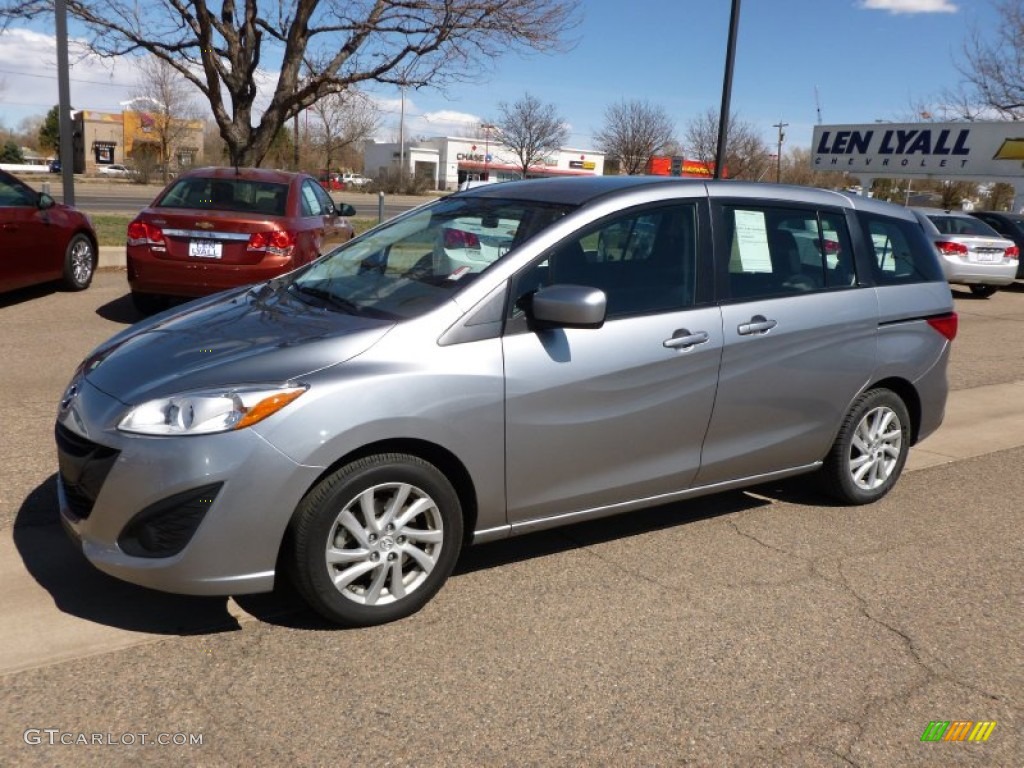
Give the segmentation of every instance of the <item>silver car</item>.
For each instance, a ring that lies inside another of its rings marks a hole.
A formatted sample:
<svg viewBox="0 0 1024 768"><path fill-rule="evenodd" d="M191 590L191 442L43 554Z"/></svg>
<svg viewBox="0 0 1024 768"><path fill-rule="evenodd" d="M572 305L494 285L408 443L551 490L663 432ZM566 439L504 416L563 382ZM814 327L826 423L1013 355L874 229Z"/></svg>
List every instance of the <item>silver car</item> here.
<svg viewBox="0 0 1024 768"><path fill-rule="evenodd" d="M901 473L910 446L940 426L947 394L946 364L958 323L938 261L911 212L876 201L804 188L643 177L532 180L457 193L394 219L286 276L200 300L138 324L101 345L80 364L60 404L56 428L61 519L90 562L115 577L159 589L207 596L268 591L286 574L313 608L342 625L370 625L405 617L426 604L449 575L463 546L805 473L846 504L868 504L888 493ZM503 244L478 251L490 260L452 258L452 228Z"/></svg>
<svg viewBox="0 0 1024 768"><path fill-rule="evenodd" d="M936 246L944 273L950 283L967 285L974 295L987 298L995 293L999 287L1010 284L1015 280L1018 267L1019 250L1013 241L1001 235L987 223L965 212L925 208L913 209L928 237Z"/></svg>

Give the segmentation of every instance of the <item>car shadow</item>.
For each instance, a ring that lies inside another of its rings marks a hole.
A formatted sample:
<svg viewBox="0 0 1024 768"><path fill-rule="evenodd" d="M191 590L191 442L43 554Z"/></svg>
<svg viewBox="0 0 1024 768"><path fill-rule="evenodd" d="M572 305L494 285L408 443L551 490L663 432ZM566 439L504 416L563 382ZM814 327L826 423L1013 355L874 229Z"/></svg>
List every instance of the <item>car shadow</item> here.
<svg viewBox="0 0 1024 768"><path fill-rule="evenodd" d="M227 611L227 598L184 596L167 594L129 584L104 574L89 563L63 530L60 524L54 474L36 488L24 500L15 518L13 530L14 545L31 577L49 593L58 609L65 613L93 622L121 629L160 635L204 634L238 630L238 620Z"/></svg>
<svg viewBox="0 0 1024 768"><path fill-rule="evenodd" d="M100 306L95 310L97 315L108 321L128 325L132 325L147 317L136 309L129 293L120 297Z"/></svg>
<svg viewBox="0 0 1024 768"><path fill-rule="evenodd" d="M55 476L50 477L25 498L14 523L14 543L30 575L50 594L60 611L93 622L122 629L161 635L211 634L240 629L238 620L228 612L227 598L174 595L132 585L104 574L91 565L63 531L58 518ZM548 556L730 514L764 507L776 500L810 506L828 505L827 500L798 479L653 507L471 547L463 551L453 574L454 578L489 569ZM279 579L279 585L273 593L233 597L238 606L259 621L281 627L317 631L338 631L338 627L307 608L285 579Z"/></svg>
<svg viewBox="0 0 1024 768"><path fill-rule="evenodd" d="M452 580L477 572L563 553L607 542L650 533L703 520L768 506L778 494L786 493L786 500L801 504L822 506L823 500L817 492L809 489L806 482L800 484L761 486L657 506L479 545L464 549L452 574ZM235 597L238 604L261 621L293 629L338 630L335 626L308 609L280 610L281 605L301 605L300 597L291 595L285 586L279 594L278 612L272 615L261 614L259 605L250 605L248 597Z"/></svg>
<svg viewBox="0 0 1024 768"><path fill-rule="evenodd" d="M0 294L0 309L35 300L58 292L58 283L54 282L42 283Z"/></svg>

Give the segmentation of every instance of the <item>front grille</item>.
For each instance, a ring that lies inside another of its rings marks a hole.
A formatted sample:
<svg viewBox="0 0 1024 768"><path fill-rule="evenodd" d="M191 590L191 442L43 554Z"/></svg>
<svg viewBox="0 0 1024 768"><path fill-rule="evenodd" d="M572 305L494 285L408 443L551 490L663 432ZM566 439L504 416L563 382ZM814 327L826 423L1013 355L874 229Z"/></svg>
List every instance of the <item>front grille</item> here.
<svg viewBox="0 0 1024 768"><path fill-rule="evenodd" d="M169 557L181 552L191 539L224 483L217 483L182 492L154 503L135 515L124 528L118 539L118 544L123 552L136 557L157 558Z"/></svg>
<svg viewBox="0 0 1024 768"><path fill-rule="evenodd" d="M80 436L58 423L55 428L55 439L57 446L59 472L65 493L65 497L71 512L79 519L87 519L110 470L119 456L119 451L93 442Z"/></svg>

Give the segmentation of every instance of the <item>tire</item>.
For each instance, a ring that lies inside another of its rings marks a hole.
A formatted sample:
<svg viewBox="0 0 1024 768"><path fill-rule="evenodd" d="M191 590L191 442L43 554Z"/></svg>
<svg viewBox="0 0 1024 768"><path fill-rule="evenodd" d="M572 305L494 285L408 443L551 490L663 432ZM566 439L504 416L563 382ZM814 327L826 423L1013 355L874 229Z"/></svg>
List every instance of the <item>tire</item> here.
<svg viewBox="0 0 1024 768"><path fill-rule="evenodd" d="M417 457L403 454L378 454L354 461L327 476L305 496L294 513L286 541L286 560L291 580L302 598L326 619L344 626L371 626L401 619L418 611L436 594L454 568L462 542L463 517L458 495L439 469Z"/></svg>
<svg viewBox="0 0 1024 768"><path fill-rule="evenodd" d="M136 310L143 315L151 315L161 311L167 307L167 302L165 297L156 294L142 293L132 291L131 296L132 302Z"/></svg>
<svg viewBox="0 0 1024 768"><path fill-rule="evenodd" d="M77 291L86 289L91 283L97 263L97 252L92 242L86 234L78 233L71 238L66 248L63 271L63 284L68 290Z"/></svg>
<svg viewBox="0 0 1024 768"><path fill-rule="evenodd" d="M981 298L987 298L993 295L997 292L998 288L997 286L973 284L969 286L972 295Z"/></svg>
<svg viewBox="0 0 1024 768"><path fill-rule="evenodd" d="M821 471L824 490L842 503L858 505L871 503L884 497L891 489L901 474L909 452L910 442L910 417L903 400L891 390L880 388L865 392L855 400L842 425Z"/></svg>

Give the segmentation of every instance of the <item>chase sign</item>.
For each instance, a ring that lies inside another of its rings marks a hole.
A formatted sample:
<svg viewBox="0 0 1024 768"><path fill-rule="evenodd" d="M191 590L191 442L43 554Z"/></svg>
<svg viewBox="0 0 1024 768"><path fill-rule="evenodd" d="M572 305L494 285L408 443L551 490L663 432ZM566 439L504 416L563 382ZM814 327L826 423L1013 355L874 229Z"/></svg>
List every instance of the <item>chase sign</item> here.
<svg viewBox="0 0 1024 768"><path fill-rule="evenodd" d="M1024 178L1024 125L1014 122L960 122L946 123L840 125L820 125L815 127L812 144L811 165L816 170L829 170L880 177L893 176L1000 178Z"/></svg>

